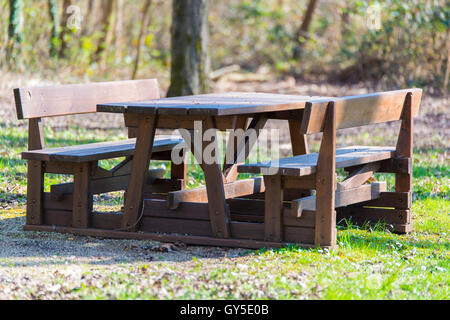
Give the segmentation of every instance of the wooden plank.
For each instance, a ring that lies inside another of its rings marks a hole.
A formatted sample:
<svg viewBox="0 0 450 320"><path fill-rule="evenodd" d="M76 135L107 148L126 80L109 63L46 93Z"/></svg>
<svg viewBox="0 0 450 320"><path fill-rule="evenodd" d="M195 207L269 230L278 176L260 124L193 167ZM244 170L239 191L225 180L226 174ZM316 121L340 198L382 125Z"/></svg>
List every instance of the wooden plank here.
<svg viewBox="0 0 450 320"><path fill-rule="evenodd" d="M302 176L314 174L317 170L318 152L310 154L274 160L253 164L246 164L238 167L238 171L244 173L261 173L263 169L278 168L278 174L283 175ZM344 168L390 159L395 157L395 148L389 147L355 146L350 147L340 148L336 150L336 168Z"/></svg>
<svg viewBox="0 0 450 320"><path fill-rule="evenodd" d="M403 209L407 209L412 207L412 196L410 192L381 192L379 198L369 201L361 203L362 206L369 206L391 208Z"/></svg>
<svg viewBox="0 0 450 320"><path fill-rule="evenodd" d="M143 190L146 183L146 176L142 174L148 171L149 164L152 152L152 147L154 140L156 130L155 125L157 120L156 117L147 116L142 118L139 127L139 132L133 157L133 162L126 199L125 198L124 213L122 223L122 229L129 231L135 231L138 229L139 217L141 212L143 197Z"/></svg>
<svg viewBox="0 0 450 320"><path fill-rule="evenodd" d="M28 149L29 151L42 149L45 148L45 142L43 128L41 118L34 118L36 119L31 119L29 120L28 133Z"/></svg>
<svg viewBox="0 0 450 320"><path fill-rule="evenodd" d="M28 161L27 191L27 211L26 218L27 224L32 225L39 225L43 223L43 198L44 176L44 172L43 163L40 161Z"/></svg>
<svg viewBox="0 0 450 320"><path fill-rule="evenodd" d="M284 241L290 243L306 245L313 245L315 240L315 230L314 228L292 227L284 227L284 234L285 238ZM334 247L337 245L329 246L323 246L323 245L320 247L325 247L330 248Z"/></svg>
<svg viewBox="0 0 450 320"><path fill-rule="evenodd" d="M379 221L384 222L387 224L407 224L411 223L411 217L410 210L406 209L394 209L374 208L370 208L355 206L350 206L337 209L337 220L347 219L351 219L353 223L361 224L367 221L371 221L375 223Z"/></svg>
<svg viewBox="0 0 450 320"><path fill-rule="evenodd" d="M259 177L258 178L250 179L240 180L230 183L224 185L224 190L226 200L227 199L248 195L265 191L265 187L264 183L263 178ZM193 202L204 203L208 202L208 196L206 187L200 187L200 188L170 192L168 196L168 205L170 209L176 209L181 202Z"/></svg>
<svg viewBox="0 0 450 320"><path fill-rule="evenodd" d="M140 230L147 232L169 233L176 234L184 235L207 236L212 236L212 230L210 221L197 220L175 219L148 217L143 216Z"/></svg>
<svg viewBox="0 0 450 320"><path fill-rule="evenodd" d="M295 110L304 108L306 101L316 99L320 97L286 95L263 93L230 92L228 93L221 93L168 98L134 102L112 103L98 104L97 111L115 112L122 112L136 113L181 115L220 116L249 114L291 110Z"/></svg>
<svg viewBox="0 0 450 320"><path fill-rule="evenodd" d="M370 163L363 166L359 169L351 173L343 182L337 183L337 189L338 191L355 188L365 183L368 179L372 177L375 172L381 167L380 163Z"/></svg>
<svg viewBox="0 0 450 320"><path fill-rule="evenodd" d="M281 176L277 175L272 176L264 176L264 181L266 186L265 201L264 240L269 241L281 242L283 238L282 229L282 211L283 191L282 187Z"/></svg>
<svg viewBox="0 0 450 320"><path fill-rule="evenodd" d="M336 110L336 129L342 129L398 120L401 119L405 98L410 92L413 96L412 115L417 116L419 109L422 93L422 89L408 89L401 90L346 97L334 98L331 100L334 102ZM301 129L302 133L307 134L322 132L324 129L327 106L330 101L329 99L324 99L310 102L306 104Z"/></svg>
<svg viewBox="0 0 450 320"><path fill-rule="evenodd" d="M92 228L110 230L118 230L120 227L122 215L115 213L106 213L92 212L91 217L91 222ZM72 211L58 210L47 209L45 212L45 224L48 225L57 226L70 227L72 223Z"/></svg>
<svg viewBox="0 0 450 320"><path fill-rule="evenodd" d="M136 139L128 139L126 140L112 141L64 147L30 151L22 153L22 159L33 160L71 162L77 163L128 156L132 156L134 152L136 141ZM170 139L155 140L153 148L154 152L161 152L170 150L183 141L178 139L174 140Z"/></svg>
<svg viewBox="0 0 450 320"><path fill-rule="evenodd" d="M90 225L90 214L92 211L93 201L92 194L90 191L89 181L90 173L90 167L89 163L83 163L78 165L78 167L74 173L73 198L73 214L72 227L79 228L88 228Z"/></svg>
<svg viewBox="0 0 450 320"><path fill-rule="evenodd" d="M248 126L248 117L242 117L234 116L234 120L232 126L232 130L229 134L227 143L226 154L224 158L224 162L222 168L223 173L228 183L236 181L238 176L237 167L235 160L239 152L238 148L240 142L236 134L240 129L243 132L245 132ZM227 163L229 154L233 154L233 161L234 165L230 163Z"/></svg>
<svg viewBox="0 0 450 320"><path fill-rule="evenodd" d="M99 194L111 192L115 191L126 190L128 187L130 176L128 173L128 175L116 176L112 177L100 178L89 178L89 189L92 194ZM74 183L65 183L63 184L57 184L51 186L51 195L52 199L56 200L64 195L68 194L72 194L74 189ZM162 179L164 175L164 169L155 169L149 171L147 177L147 183L151 184L157 179Z"/></svg>
<svg viewBox="0 0 450 320"><path fill-rule="evenodd" d="M315 174L311 174L313 175L297 177L295 176L282 176L282 181L283 189L315 189L316 185L316 178Z"/></svg>
<svg viewBox="0 0 450 320"><path fill-rule="evenodd" d="M345 206L352 204L364 202L375 199L380 197L380 193L386 191L386 182L379 182L377 183L369 184L360 186L355 188L340 190L335 193L335 203L334 207L337 208ZM316 205L317 201L316 196L310 196L293 201L292 202L292 209L297 217L301 217L304 210L312 211L316 211Z"/></svg>
<svg viewBox="0 0 450 320"><path fill-rule="evenodd" d="M67 85L40 87L29 87L14 89L17 113L18 119L25 119L66 115L96 112L98 103L105 103L114 102L120 100L135 100L156 99L160 97L159 86L156 79L149 79L147 80L119 81L87 84Z"/></svg>
<svg viewBox="0 0 450 320"><path fill-rule="evenodd" d="M308 144L306 136L306 135L300 133L301 123L301 117L297 119L299 120L289 120L289 126L291 141L293 156L308 154L309 152Z"/></svg>
<svg viewBox="0 0 450 320"><path fill-rule="evenodd" d="M52 210L62 210L71 211L73 208L73 195L71 194L65 194L56 200L52 198L51 193L44 193L43 202L43 208L47 210L49 209Z"/></svg>
<svg viewBox="0 0 450 320"><path fill-rule="evenodd" d="M25 225L23 230L28 231L67 233L83 236L98 237L102 238L125 239L150 240L162 242L180 242L192 245L217 246L255 249L266 248L274 248L285 247L288 243L284 242L280 243L250 240L244 239L231 239L207 237L191 236L176 235L156 233L142 233L95 229L78 229L67 227L62 227ZM316 246L311 244L299 243L298 246L305 248L313 248Z"/></svg>
<svg viewBox="0 0 450 320"><path fill-rule="evenodd" d="M329 103L326 114L326 118L321 145L317 162L316 185L316 193L317 197L316 206L315 244L321 246L332 246L336 245L336 226L334 204L335 206L336 162L336 115L334 103Z"/></svg>
<svg viewBox="0 0 450 320"><path fill-rule="evenodd" d="M401 158L412 159L413 155L413 139L414 113L412 101L412 95L408 94L405 99L404 104L402 116L402 122L397 143L396 150L397 157ZM396 174L395 190L398 192L412 192L412 173L405 174L401 173Z"/></svg>
<svg viewBox="0 0 450 320"><path fill-rule="evenodd" d="M144 199L144 206L143 215L146 217L151 217L166 218L177 219L200 220L209 221L209 211L207 203L196 203L186 202L180 203L177 210L173 210L169 209L167 205L167 201L158 199Z"/></svg>

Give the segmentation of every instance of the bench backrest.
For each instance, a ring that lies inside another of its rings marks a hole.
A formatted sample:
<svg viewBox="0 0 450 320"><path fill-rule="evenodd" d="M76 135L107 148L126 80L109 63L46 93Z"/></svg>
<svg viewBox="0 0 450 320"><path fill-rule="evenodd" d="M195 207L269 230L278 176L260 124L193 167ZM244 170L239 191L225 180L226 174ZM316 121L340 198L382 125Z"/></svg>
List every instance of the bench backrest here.
<svg viewBox="0 0 450 320"><path fill-rule="evenodd" d="M334 98L334 99L318 100L306 103L301 130L303 134L323 133L327 110L329 103L334 103L336 120L336 129L342 129L362 126L372 124L401 120L404 107L407 95L411 93L412 97L411 101L412 105L412 116L414 117L418 115L422 93L422 89L408 89L363 95Z"/></svg>
<svg viewBox="0 0 450 320"><path fill-rule="evenodd" d="M18 119L29 119L89 113L95 113L97 104L104 103L146 100L160 98L159 85L157 79L148 79L146 80L138 80L107 82L84 84L20 88L14 89L14 95Z"/></svg>

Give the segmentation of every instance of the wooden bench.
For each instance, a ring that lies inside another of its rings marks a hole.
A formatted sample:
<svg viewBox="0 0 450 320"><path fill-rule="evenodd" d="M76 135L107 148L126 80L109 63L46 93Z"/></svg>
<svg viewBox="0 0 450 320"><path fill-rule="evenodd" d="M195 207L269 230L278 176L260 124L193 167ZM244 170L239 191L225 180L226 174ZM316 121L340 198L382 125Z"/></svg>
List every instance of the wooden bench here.
<svg viewBox="0 0 450 320"><path fill-rule="evenodd" d="M125 81L46 87L22 88L14 90L15 101L18 119L29 119L28 151L22 153L22 158L28 160L27 210L26 221L27 225L50 225L57 224L58 219L71 217L71 226L77 228L88 228L92 226L93 195L127 189L136 141L134 131L129 130L129 139L124 140L46 149L43 132L42 119L46 117L91 113L95 113L97 104L118 101L135 101L160 98L158 82L154 79L147 80ZM164 170L149 170L146 189L147 192L165 192L185 189L186 166L171 164L171 179L163 179ZM152 159L171 161L171 150L183 140L173 139L159 139L153 143ZM74 176L74 182L51 186L51 193L44 193L44 173L67 174ZM124 161L111 170L106 170L98 165L99 160L125 157Z"/></svg>
<svg viewBox="0 0 450 320"><path fill-rule="evenodd" d="M323 247L334 247L336 243L336 219L351 218L357 223L383 221L393 226L394 232L405 233L412 230L411 215L413 137L413 118L418 114L422 92L420 88L313 101L306 104L300 131L304 135L324 132L319 153L303 155L260 163L239 166L238 171L244 173L263 173L265 188L265 241L285 242L283 218L285 204L283 196L283 189L316 189L316 195L301 198L290 202L290 212L299 218L305 215L315 214L314 233L310 243ZM336 130L387 122L401 120L401 127L396 147L369 147L361 146L336 148ZM395 192L386 192L386 184L381 182L366 184L376 172L395 173ZM339 167L350 173L345 180L339 183L336 182L336 171Z"/></svg>

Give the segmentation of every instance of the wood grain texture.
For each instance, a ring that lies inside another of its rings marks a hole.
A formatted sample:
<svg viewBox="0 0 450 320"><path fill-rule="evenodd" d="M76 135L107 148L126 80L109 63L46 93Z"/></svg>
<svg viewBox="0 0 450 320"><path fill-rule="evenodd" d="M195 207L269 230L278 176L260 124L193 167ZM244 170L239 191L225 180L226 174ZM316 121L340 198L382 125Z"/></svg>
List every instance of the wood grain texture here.
<svg viewBox="0 0 450 320"><path fill-rule="evenodd" d="M26 119L37 118L97 112L97 103L106 103L124 100L136 101L146 99L157 99L161 96L157 79L149 79L147 80L119 81L86 84L66 85L42 87L28 87L15 89L14 92L17 114L18 119Z"/></svg>
<svg viewBox="0 0 450 320"><path fill-rule="evenodd" d="M262 173L262 169L274 168L278 168L278 174L282 175L303 176L316 173L319 153L312 153L305 155L291 157L253 164L242 165L238 167L238 171L244 173ZM372 147L354 146L350 147L340 148L336 150L336 168L342 168L354 166L389 159L395 157L395 148L391 147Z"/></svg>
<svg viewBox="0 0 450 320"><path fill-rule="evenodd" d="M90 191L89 180L91 172L91 167L89 163L83 163L78 165L74 173L73 194L73 214L72 227L79 228L88 228L90 225L90 215L92 211L93 201L92 195Z"/></svg>
<svg viewBox="0 0 450 320"><path fill-rule="evenodd" d="M34 225L38 225L43 223L43 198L44 176L44 172L43 163L40 161L29 161L28 164L27 192L27 209L26 218L27 224Z"/></svg>
<svg viewBox="0 0 450 320"><path fill-rule="evenodd" d="M413 97L412 113L413 117L418 115L422 93L422 89L408 89L402 90L375 93L364 95L335 98L332 99L336 108L336 128L341 129L361 126L398 120L402 118L403 107L406 96L410 93ZM323 99L306 103L301 129L302 133L309 134L322 132L324 128L326 111L330 99Z"/></svg>
<svg viewBox="0 0 450 320"><path fill-rule="evenodd" d="M307 101L313 100L321 97L287 95L263 93L231 92L227 93L220 93L201 95L187 96L148 100L136 102L110 103L103 103L98 105L97 110L101 112L132 113L137 113L181 115L199 115L214 116L237 115L281 111L303 109Z"/></svg>
<svg viewBox="0 0 450 320"><path fill-rule="evenodd" d="M264 181L266 186L265 201L264 236L264 240L269 241L281 242L283 238L282 220L283 194L282 183L280 175L276 175L272 176L264 176Z"/></svg>
<svg viewBox="0 0 450 320"><path fill-rule="evenodd" d="M397 157L401 158L410 159L412 160L413 154L413 138L414 114L412 98L418 99L410 94L408 94L405 99L404 104L402 116L402 122L397 143L396 150ZM412 173L400 173L396 175L396 192L412 192Z"/></svg>
<svg viewBox="0 0 450 320"><path fill-rule="evenodd" d="M336 168L336 115L334 103L329 103L326 114L325 126L317 163L316 184L316 213L315 236L315 244L319 246L332 246L336 245L336 225L335 202Z"/></svg>
<svg viewBox="0 0 450 320"><path fill-rule="evenodd" d="M139 127L138 136L134 153L131 173L127 192L127 196L125 200L125 208L122 223L122 229L129 231L135 231L138 229L139 217L142 209L143 191L146 180L146 174L141 174L148 171L149 164L152 152L152 147L154 140L156 130L155 126L157 119L152 116L142 117Z"/></svg>
<svg viewBox="0 0 450 320"><path fill-rule="evenodd" d="M47 149L30 151L22 153L22 159L33 160L50 161L73 162L78 163L113 158L128 156L132 156L134 153L136 143L136 139L123 140L88 144L73 146ZM182 142L182 140L174 139L160 139L154 141L153 148L153 152L158 153L156 152L170 151L178 144Z"/></svg>

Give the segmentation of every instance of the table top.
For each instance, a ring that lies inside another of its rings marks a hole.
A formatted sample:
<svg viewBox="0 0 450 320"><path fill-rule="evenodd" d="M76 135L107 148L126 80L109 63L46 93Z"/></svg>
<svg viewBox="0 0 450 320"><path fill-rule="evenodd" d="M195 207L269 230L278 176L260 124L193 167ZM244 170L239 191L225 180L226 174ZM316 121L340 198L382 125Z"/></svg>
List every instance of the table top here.
<svg viewBox="0 0 450 320"><path fill-rule="evenodd" d="M175 97L141 101L100 104L97 105L97 112L158 114L177 115L197 115L220 116L246 114L303 109L307 102L328 99L328 97L289 95L265 93L235 92L229 92L227 93L221 93Z"/></svg>

